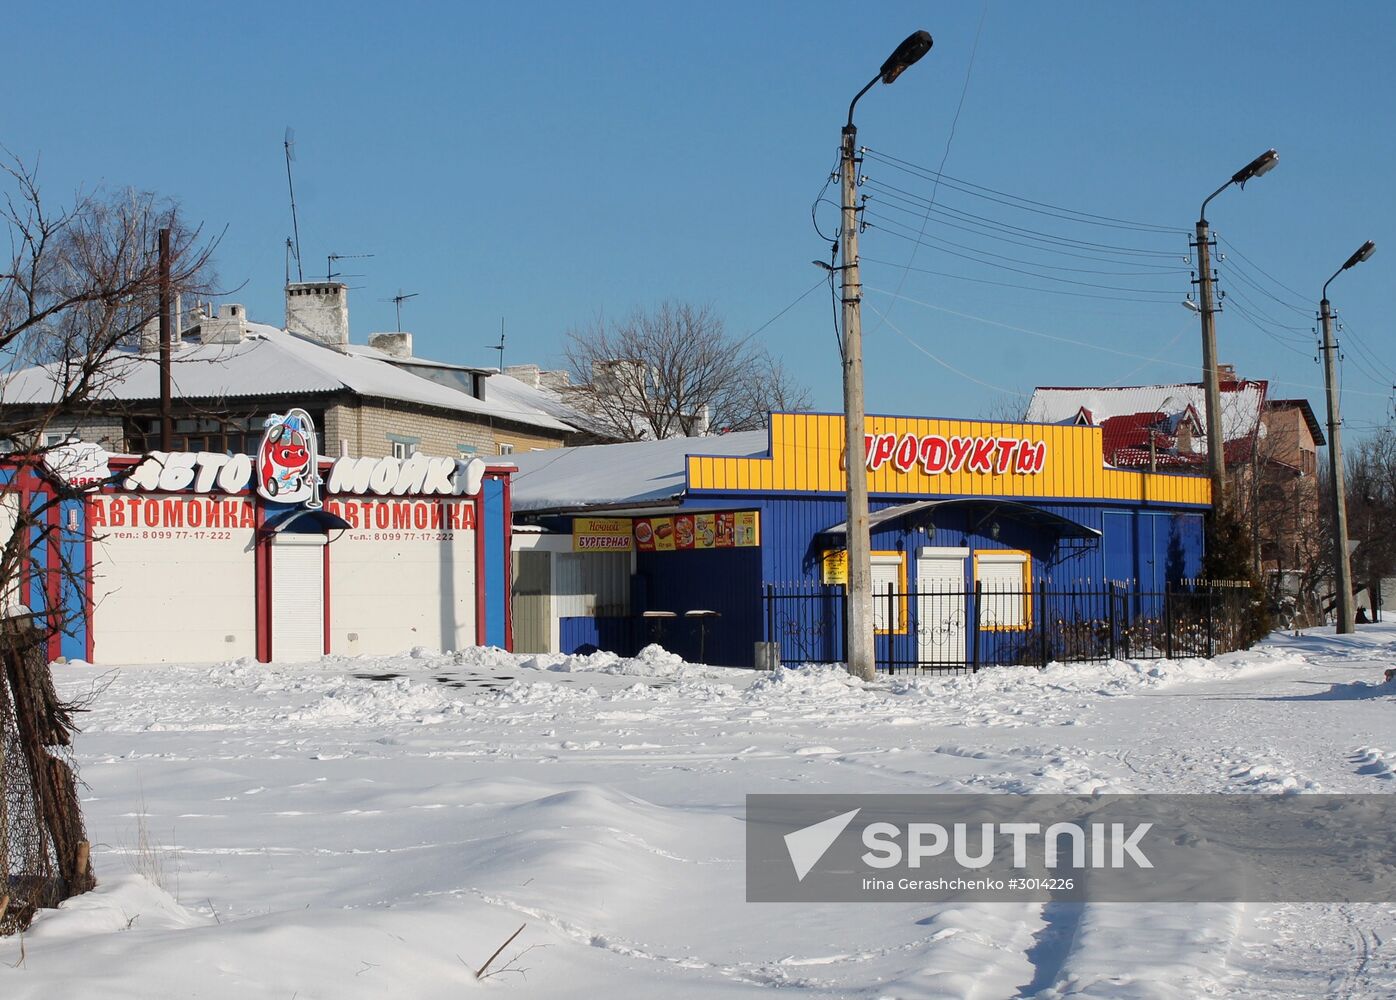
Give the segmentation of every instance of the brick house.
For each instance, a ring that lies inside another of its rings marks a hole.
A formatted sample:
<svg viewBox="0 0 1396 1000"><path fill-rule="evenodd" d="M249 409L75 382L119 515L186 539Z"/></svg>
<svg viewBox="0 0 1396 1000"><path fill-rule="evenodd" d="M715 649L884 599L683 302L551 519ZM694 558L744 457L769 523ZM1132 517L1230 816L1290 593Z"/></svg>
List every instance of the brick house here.
<svg viewBox="0 0 1396 1000"><path fill-rule="evenodd" d="M285 329L249 321L241 304L224 304L213 314L196 309L183 324L173 351L174 438L169 450L254 452L265 417L296 405L309 411L319 429L322 452L334 456L405 456L417 453L443 457L494 456L560 447L577 428L532 401L524 384L492 370L415 357L410 333L370 334L366 346L349 342L347 285L328 281L287 284ZM115 359L99 396L80 414L67 414L47 425L40 446L72 436L99 443L114 453L138 453L160 447L158 340L148 330L138 350ZM3 385L3 408L36 410L53 395L59 366L44 366L15 372Z"/></svg>
<svg viewBox="0 0 1396 1000"><path fill-rule="evenodd" d="M1222 365L1220 381L1223 435L1230 494L1251 531L1255 567L1259 572L1308 571L1315 565L1320 535L1321 513L1317 474L1317 449L1326 443L1321 427L1307 399L1269 399L1267 381L1238 379L1232 366ZM1101 427L1106 461L1115 467L1198 472L1208 466L1205 387L1198 382L1120 387L1037 387L1024 419L1037 422Z"/></svg>

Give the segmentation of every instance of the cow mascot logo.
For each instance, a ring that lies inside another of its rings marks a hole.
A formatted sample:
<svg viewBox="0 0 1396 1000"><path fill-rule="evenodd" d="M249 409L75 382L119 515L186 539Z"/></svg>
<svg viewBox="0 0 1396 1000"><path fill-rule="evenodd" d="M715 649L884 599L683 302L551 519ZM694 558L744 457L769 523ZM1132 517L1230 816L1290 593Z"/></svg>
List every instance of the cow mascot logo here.
<svg viewBox="0 0 1396 1000"><path fill-rule="evenodd" d="M264 434L257 458L257 493L266 499L286 504L302 504L311 508L320 508L319 487L322 481L317 468L317 442L312 418L302 409L293 409L285 415L272 415L264 421Z"/></svg>

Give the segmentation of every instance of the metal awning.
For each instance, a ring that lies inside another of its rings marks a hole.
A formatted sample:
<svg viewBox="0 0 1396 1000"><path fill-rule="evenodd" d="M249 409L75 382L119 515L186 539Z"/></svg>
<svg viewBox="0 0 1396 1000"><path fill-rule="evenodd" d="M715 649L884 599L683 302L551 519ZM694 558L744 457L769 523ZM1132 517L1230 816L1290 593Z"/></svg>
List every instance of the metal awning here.
<svg viewBox="0 0 1396 1000"><path fill-rule="evenodd" d="M1050 530L1061 538L1100 539L1100 531L1060 515L1017 501L986 498L962 498L964 499L922 500L885 508L871 512L869 518L870 529L919 512L945 508L983 510L982 521L998 516ZM824 530L823 534L846 534L846 521Z"/></svg>
<svg viewBox="0 0 1396 1000"><path fill-rule="evenodd" d="M265 537L287 532L297 533L341 531L349 529L351 525L344 518L320 508L294 508L277 513L270 517L261 528L261 532Z"/></svg>

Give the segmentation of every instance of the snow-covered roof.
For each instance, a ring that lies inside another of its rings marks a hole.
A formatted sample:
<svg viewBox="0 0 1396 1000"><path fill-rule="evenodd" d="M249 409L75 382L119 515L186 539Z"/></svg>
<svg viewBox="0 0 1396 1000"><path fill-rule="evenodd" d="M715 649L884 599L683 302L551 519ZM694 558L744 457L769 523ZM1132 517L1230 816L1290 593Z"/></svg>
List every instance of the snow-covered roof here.
<svg viewBox="0 0 1396 1000"><path fill-rule="evenodd" d="M174 352L172 370L173 393L176 398L210 399L346 392L361 396L409 402L565 432L573 426L523 401L485 401L387 362L381 352L356 346L346 352L269 325L248 323L246 337L239 342L206 344L185 341ZM131 352L113 360L101 397L125 401L154 400L160 397L158 355ZM65 377L60 364L19 370L0 383L0 404L47 404L60 397L59 382Z"/></svg>
<svg viewBox="0 0 1396 1000"><path fill-rule="evenodd" d="M511 498L514 511L529 511L663 501L681 495L686 486L687 459L690 455L753 456L766 455L770 438L766 429L709 437L683 438L555 449L541 452L517 453L511 456L519 468L511 478Z"/></svg>
<svg viewBox="0 0 1396 1000"><path fill-rule="evenodd" d="M1126 387L1039 387L1035 389L1024 418L1028 423L1073 424L1083 408L1088 410L1094 423L1098 425L1110 418L1142 413L1179 414L1189 406L1205 418L1207 413L1205 388L1196 382ZM1222 425L1226 441L1248 438L1255 433L1265 400L1267 382L1261 380L1224 382L1221 386Z"/></svg>

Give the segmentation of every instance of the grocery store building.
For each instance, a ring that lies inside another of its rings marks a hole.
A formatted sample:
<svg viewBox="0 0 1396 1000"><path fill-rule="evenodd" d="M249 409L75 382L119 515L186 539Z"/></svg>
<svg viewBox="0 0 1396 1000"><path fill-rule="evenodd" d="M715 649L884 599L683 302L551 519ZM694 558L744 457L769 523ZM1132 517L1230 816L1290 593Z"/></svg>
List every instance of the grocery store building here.
<svg viewBox="0 0 1396 1000"><path fill-rule="evenodd" d="M748 667L763 657L762 644L779 643L781 660L840 660L844 533L843 417L837 414L772 414L770 429L719 436L573 448L519 456L513 481L516 649L571 652L599 648L628 652L650 640L704 662ZM869 416L865 459L869 484L879 660L945 664L963 661L987 646L1020 641L1042 612L1038 592L1095 586L1128 595L1134 606L1200 575L1210 486L1206 477L1114 468L1105 463L1099 427ZM826 610L794 623L779 614L787 599ZM995 598L970 604L976 589Z"/></svg>

